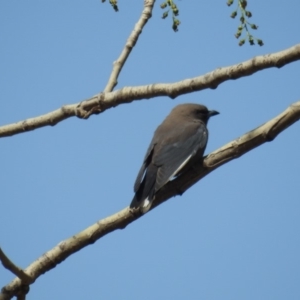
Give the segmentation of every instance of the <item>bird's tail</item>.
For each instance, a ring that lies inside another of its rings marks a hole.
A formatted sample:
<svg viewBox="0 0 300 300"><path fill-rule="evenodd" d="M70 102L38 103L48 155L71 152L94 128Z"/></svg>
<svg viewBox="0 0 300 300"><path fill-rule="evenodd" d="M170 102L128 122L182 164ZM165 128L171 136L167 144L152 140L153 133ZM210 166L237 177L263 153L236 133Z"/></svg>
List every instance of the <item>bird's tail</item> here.
<svg viewBox="0 0 300 300"><path fill-rule="evenodd" d="M155 196L155 186L157 170L158 169L156 166L150 165L152 166L149 166L142 181L137 190L130 205L130 208L134 208L135 209L140 208L140 210L144 213L148 212L151 207L153 201Z"/></svg>
<svg viewBox="0 0 300 300"><path fill-rule="evenodd" d="M130 205L130 208L133 209L140 209L140 210L143 214L147 213L150 209L152 205L154 198L153 199L149 199L149 197L141 201L137 201L137 197L135 195Z"/></svg>

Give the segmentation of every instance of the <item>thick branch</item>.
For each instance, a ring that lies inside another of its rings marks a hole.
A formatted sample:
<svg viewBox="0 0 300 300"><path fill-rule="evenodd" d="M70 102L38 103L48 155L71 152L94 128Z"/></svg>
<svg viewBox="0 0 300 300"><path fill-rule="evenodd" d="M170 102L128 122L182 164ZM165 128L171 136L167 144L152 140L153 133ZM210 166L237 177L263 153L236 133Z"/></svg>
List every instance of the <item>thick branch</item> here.
<svg viewBox="0 0 300 300"><path fill-rule="evenodd" d="M144 0L144 9L139 20L136 24L126 43L124 48L119 58L115 61L113 65L113 69L108 82L104 90L104 92L111 92L117 84L117 80L120 73L126 61L137 41L141 33L143 28L151 17L152 16L152 12L155 1L156 0Z"/></svg>
<svg viewBox="0 0 300 300"><path fill-rule="evenodd" d="M12 135L33 130L45 126L54 126L59 122L70 117L75 116L86 119L93 114L97 114L117 105L131 102L135 100L146 99L162 96L167 96L174 98L180 95L194 92L209 88L214 89L221 83L230 80L239 78L250 75L261 70L273 67L281 67L289 63L300 60L300 44L276 53L256 57L250 60L231 66L217 69L204 75L190 79L186 79L175 83L163 84L155 84L143 86L129 87L125 87L119 90L112 92L98 94L91 98L79 103L68 105L49 113L33 118L0 127L0 137L12 136Z"/></svg>
<svg viewBox="0 0 300 300"><path fill-rule="evenodd" d="M195 166L194 171L184 174L168 184L157 194L155 202L152 209L173 196L180 195L202 178L217 168L233 159L237 158L266 142L272 141L278 134L300 119L300 100L292 105L279 115L261 126L249 132L208 155L204 160L202 165ZM123 229L129 224L139 218L142 215L132 213L128 207L111 216L101 220L78 234L62 242L39 258L25 269L25 272L31 276L35 280L41 275L55 267L64 260L74 253L80 250L86 246L93 243L105 235L117 229ZM0 300L4 300L11 299L23 287L20 279L16 278L2 289L0 296Z"/></svg>

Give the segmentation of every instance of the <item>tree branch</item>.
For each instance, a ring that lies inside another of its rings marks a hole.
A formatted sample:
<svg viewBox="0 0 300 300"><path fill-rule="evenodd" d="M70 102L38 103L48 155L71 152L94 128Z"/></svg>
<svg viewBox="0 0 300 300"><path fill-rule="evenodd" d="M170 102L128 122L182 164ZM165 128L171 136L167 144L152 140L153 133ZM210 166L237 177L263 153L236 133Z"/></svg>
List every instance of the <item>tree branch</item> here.
<svg viewBox="0 0 300 300"><path fill-rule="evenodd" d="M272 141L276 136L294 123L300 119L300 100L289 107L279 115L273 119L213 152L204 158L203 164L199 163L194 169L187 173L183 174L169 183L159 191L153 204L152 209L174 196L180 195L202 178L220 166L234 159L239 157L266 142ZM141 217L140 213L130 211L128 207L111 216L101 220L74 236L60 243L51 250L47 252L26 268L25 272L31 275L34 281L41 275L55 267L71 255L88 245L92 244L105 235L117 229L124 229L127 225ZM1 289L0 300L9 300L23 288L22 282L19 278L15 278L12 282Z"/></svg>
<svg viewBox="0 0 300 300"><path fill-rule="evenodd" d="M143 28L151 17L152 16L152 12L155 1L156 0L144 0L144 7L143 11L139 20L136 24L126 43L124 48L120 55L120 56L113 64L113 69L107 84L104 90L104 92L111 92L117 84L117 80L120 73L126 61L137 41L141 33Z"/></svg>
<svg viewBox="0 0 300 300"><path fill-rule="evenodd" d="M134 100L147 99L162 96L168 96L172 98L182 95L209 88L213 89L217 88L219 84L228 80L232 80L251 75L261 70L273 67L279 68L294 61L300 60L300 43L294 46L279 52L256 57L247 61L232 66L220 68L201 76L190 79L186 79L175 83L161 84L153 84L144 86L126 87L116 91L107 93L100 93L90 98L79 103L66 105L52 112L33 118L0 127L0 137L10 136L29 131L46 126L54 126L59 122L73 116L80 118L87 119L90 115L102 113L107 109L117 106L121 104L133 102Z"/></svg>
<svg viewBox="0 0 300 300"><path fill-rule="evenodd" d="M10 271L19 278L25 283L28 284L33 282L32 278L27 274L20 268L13 263L5 254L1 248L0 249L0 260L5 268Z"/></svg>

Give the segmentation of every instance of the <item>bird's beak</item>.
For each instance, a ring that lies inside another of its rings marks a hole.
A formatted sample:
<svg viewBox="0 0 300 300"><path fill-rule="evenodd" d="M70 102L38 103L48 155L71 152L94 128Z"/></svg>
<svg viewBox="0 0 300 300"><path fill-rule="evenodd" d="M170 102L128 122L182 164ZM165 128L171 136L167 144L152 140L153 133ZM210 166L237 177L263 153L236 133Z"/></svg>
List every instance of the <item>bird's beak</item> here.
<svg viewBox="0 0 300 300"><path fill-rule="evenodd" d="M209 117L211 117L219 114L219 112L214 110L210 110L212 111L209 111Z"/></svg>

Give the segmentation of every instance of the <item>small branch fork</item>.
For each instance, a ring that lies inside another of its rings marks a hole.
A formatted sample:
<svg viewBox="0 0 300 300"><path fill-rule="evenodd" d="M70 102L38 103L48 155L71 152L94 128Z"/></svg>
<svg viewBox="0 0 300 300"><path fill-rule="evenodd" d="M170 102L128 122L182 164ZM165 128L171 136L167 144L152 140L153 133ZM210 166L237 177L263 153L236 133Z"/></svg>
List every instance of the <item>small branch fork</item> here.
<svg viewBox="0 0 300 300"><path fill-rule="evenodd" d="M300 119L300 100L290 106L283 112L276 117L259 127L232 141L205 157L203 163L195 166L194 171L183 174L169 183L159 191L153 204L152 209L174 196L183 194L189 188L208 174L222 165L232 160L241 156L266 142L270 142L280 133ZM30 274L29 283L34 281L41 275L56 267L60 263L70 256L88 245L93 244L102 237L118 229L123 229L128 225L142 216L139 212L134 212L127 207L113 215L101 220L74 236L63 241L53 248L44 254L25 269L21 274ZM21 275L17 266L16 278L3 288L0 294L0 300L7 300L18 294L24 287L24 280ZM6 256L0 255L2 264ZM14 274L13 267L8 267Z"/></svg>
<svg viewBox="0 0 300 300"><path fill-rule="evenodd" d="M294 46L279 52L256 57L247 61L234 65L217 69L204 75L174 83L154 84L143 86L127 87L111 92L100 93L90 98L79 103L66 105L61 108L43 115L0 127L0 137L5 137L29 131L46 126L53 126L62 121L70 117L77 116L78 118L87 119L90 115L102 113L107 109L126 103L129 103L137 100L153 98L161 96L168 96L171 98L175 98L180 95L191 93L209 88L214 90L220 84L228 80L232 80L251 75L261 70L273 67L279 68L294 61L300 60L300 43ZM106 88L108 90L113 87L110 80L114 81L117 77L117 72L114 66L111 77L115 79L110 79Z"/></svg>
<svg viewBox="0 0 300 300"><path fill-rule="evenodd" d="M19 279L28 284L32 282L32 278L28 275L20 268L13 263L5 254L1 248L0 249L0 260L5 268L10 271L19 278Z"/></svg>
<svg viewBox="0 0 300 300"><path fill-rule="evenodd" d="M27 294L29 290L29 285L34 282L34 279L26 273L25 274L24 270L19 267L12 262L6 255L0 247L0 260L5 268L10 271L19 278L22 284L21 284L20 288L16 294L18 300L25 300ZM1 298L1 293L0 296Z"/></svg>

